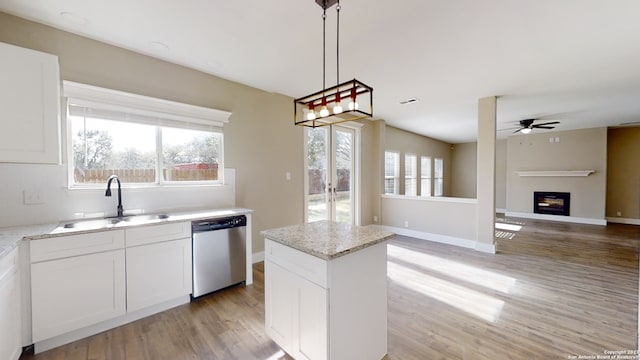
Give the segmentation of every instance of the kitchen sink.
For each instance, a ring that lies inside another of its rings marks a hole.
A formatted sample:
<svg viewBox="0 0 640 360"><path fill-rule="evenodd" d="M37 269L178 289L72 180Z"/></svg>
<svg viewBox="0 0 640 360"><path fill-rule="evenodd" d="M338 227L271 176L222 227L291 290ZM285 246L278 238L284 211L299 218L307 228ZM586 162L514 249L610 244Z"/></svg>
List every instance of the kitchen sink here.
<svg viewBox="0 0 640 360"><path fill-rule="evenodd" d="M128 216L120 218L117 218L125 222L137 223L144 222L150 222L160 220L168 219L170 215L164 214L154 214L152 215L140 215Z"/></svg>
<svg viewBox="0 0 640 360"><path fill-rule="evenodd" d="M104 228L112 226L120 222L120 219L117 219L107 219L85 220L80 221L65 223L61 226L66 229L72 229L83 230Z"/></svg>
<svg viewBox="0 0 640 360"><path fill-rule="evenodd" d="M168 214L150 214L148 215L135 215L120 217L113 217L100 219L84 220L80 220L63 223L58 227L58 231L89 230L109 228L117 226L124 226L128 225L150 223L170 218Z"/></svg>

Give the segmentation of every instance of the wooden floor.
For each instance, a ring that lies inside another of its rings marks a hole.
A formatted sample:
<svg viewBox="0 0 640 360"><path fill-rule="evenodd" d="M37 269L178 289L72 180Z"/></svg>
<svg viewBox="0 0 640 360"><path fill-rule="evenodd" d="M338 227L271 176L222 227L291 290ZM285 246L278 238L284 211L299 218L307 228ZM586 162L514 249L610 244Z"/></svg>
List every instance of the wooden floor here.
<svg viewBox="0 0 640 360"><path fill-rule="evenodd" d="M497 256L469 250L400 236L389 242L388 283L389 287L388 356L389 360L435 359L567 359L571 356L603 355L606 350L637 350L638 302L638 250L640 226L613 224L605 227L501 218ZM232 288L165 312L35 356L24 353L21 359L219 359L262 360L291 359L264 335L263 264L255 264L254 269L254 285Z"/></svg>

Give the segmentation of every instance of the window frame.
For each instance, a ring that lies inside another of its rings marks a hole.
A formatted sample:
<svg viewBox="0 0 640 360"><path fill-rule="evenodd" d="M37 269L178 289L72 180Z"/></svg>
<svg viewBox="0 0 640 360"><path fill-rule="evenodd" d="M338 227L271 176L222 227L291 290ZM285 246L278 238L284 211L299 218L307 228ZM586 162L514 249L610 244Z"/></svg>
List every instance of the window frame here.
<svg viewBox="0 0 640 360"><path fill-rule="evenodd" d="M384 169L384 185L383 189L384 193L385 194L399 195L400 173L400 152L394 151L385 150ZM386 166L386 162L387 154L394 154L394 170L392 175L387 176ZM386 181L389 179L393 180L394 187L394 193L387 193L386 188Z"/></svg>
<svg viewBox="0 0 640 360"><path fill-rule="evenodd" d="M82 106L106 112L123 113L130 115L133 120L117 119L105 120L144 124L155 126L156 156L156 180L152 183L123 183L123 187L131 188L220 186L224 184L224 136L223 125L229 122L231 112L208 108L140 95L67 81L63 81L63 104L65 109L63 123L65 127L64 140L68 177L67 184L69 189L87 189L104 188L104 183L74 183L73 138L69 105ZM164 166L164 157L162 145L161 128L176 128L216 132L220 134L220 142L218 170L218 180L170 181L164 180L161 172Z"/></svg>
<svg viewBox="0 0 640 360"><path fill-rule="evenodd" d="M432 172L433 174L432 167L432 156L421 156L420 178L420 196L427 197L432 197L432 183L433 179ZM424 186L424 181L428 181L428 186ZM425 162L427 162L427 166L425 166ZM424 171L428 169L428 175L426 171Z"/></svg>
<svg viewBox="0 0 640 360"><path fill-rule="evenodd" d="M444 195L444 159L442 158L435 157L434 160L433 183L433 196L436 197L443 197ZM439 175L436 170L437 166L436 167L437 162L441 162L441 172ZM438 183L440 184L440 188L439 188L435 185ZM438 188L441 192L439 193L435 192Z"/></svg>
<svg viewBox="0 0 640 360"><path fill-rule="evenodd" d="M405 185L404 194L408 196L418 196L417 171L417 155L412 153L405 153L404 159L405 165L404 170L404 177ZM408 174L409 169L413 170L410 176L408 178ZM408 187L411 187L411 193L409 193ZM412 186L408 186L410 181L411 185Z"/></svg>

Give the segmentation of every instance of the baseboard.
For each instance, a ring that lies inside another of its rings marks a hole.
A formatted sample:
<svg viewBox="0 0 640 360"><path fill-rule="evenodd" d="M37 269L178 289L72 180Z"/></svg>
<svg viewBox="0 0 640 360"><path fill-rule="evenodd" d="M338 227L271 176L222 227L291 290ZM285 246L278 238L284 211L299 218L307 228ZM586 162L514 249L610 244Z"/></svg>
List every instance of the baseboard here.
<svg viewBox="0 0 640 360"><path fill-rule="evenodd" d="M264 261L265 255L264 251L260 252L254 253L252 255L252 262L253 264Z"/></svg>
<svg viewBox="0 0 640 360"><path fill-rule="evenodd" d="M496 208L496 213L503 214L504 214L508 211L504 208Z"/></svg>
<svg viewBox="0 0 640 360"><path fill-rule="evenodd" d="M640 225L640 219L629 218L611 217L606 217L607 222L614 223L626 224L635 225Z"/></svg>
<svg viewBox="0 0 640 360"><path fill-rule="evenodd" d="M94 335L99 333L149 316L172 308L190 302L190 296L186 295L155 305L129 313L123 315L113 319L108 320L63 334L38 342L34 344L34 353L37 354L62 345Z"/></svg>
<svg viewBox="0 0 640 360"><path fill-rule="evenodd" d="M475 250L481 252L495 254L496 250L495 244L487 244L472 240L455 237L444 235L418 231L404 228L386 226L382 226L389 231L399 235L411 237L423 240L431 241Z"/></svg>
<svg viewBox="0 0 640 360"><path fill-rule="evenodd" d="M585 224L606 226L607 222L607 219L584 218L569 216L565 216L551 215L531 213L517 212L507 212L504 214L508 217L513 217L552 221Z"/></svg>

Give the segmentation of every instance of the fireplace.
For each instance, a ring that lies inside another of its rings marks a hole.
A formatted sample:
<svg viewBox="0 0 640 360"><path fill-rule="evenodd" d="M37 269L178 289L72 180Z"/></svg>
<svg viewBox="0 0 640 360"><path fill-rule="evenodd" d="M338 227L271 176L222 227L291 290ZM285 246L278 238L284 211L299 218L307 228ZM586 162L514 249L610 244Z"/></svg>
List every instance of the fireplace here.
<svg viewBox="0 0 640 360"><path fill-rule="evenodd" d="M534 213L543 214L569 216L570 214L570 193L566 192L534 192L533 206Z"/></svg>

